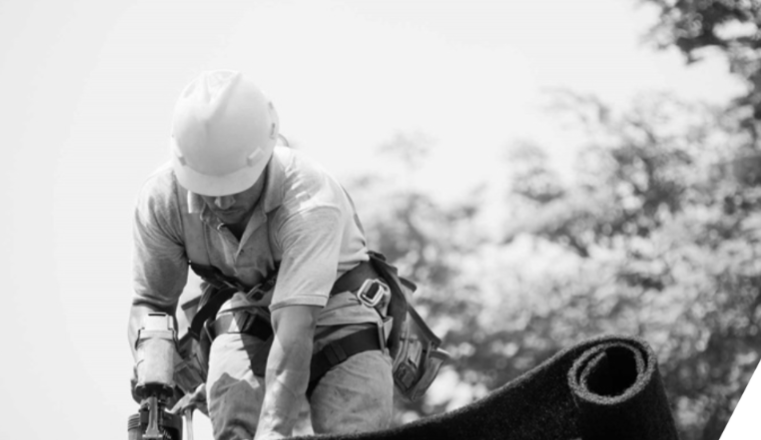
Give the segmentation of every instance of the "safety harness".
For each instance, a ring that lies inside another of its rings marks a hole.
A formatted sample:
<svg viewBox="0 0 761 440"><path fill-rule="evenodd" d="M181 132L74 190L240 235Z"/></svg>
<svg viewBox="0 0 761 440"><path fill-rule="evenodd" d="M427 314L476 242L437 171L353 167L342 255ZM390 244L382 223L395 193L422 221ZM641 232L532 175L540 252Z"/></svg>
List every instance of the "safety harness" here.
<svg viewBox="0 0 761 440"><path fill-rule="evenodd" d="M362 262L337 279L330 292L331 296L343 292L354 292L363 304L374 307L379 296L366 293L367 280L383 280L391 294L383 318L383 337L379 337L379 328L368 328L355 332L328 344L313 355L310 367L310 380L307 392L308 398L321 379L330 369L356 354L366 351L388 349L393 362L392 367L394 382L401 394L410 400L415 400L425 392L437 374L440 367L450 356L440 348L441 342L410 305L407 297L417 288L413 283L399 276L395 267L387 263L383 255L370 250L367 261ZM176 369L176 375L184 375L187 379L186 391L205 381L208 370L208 358L212 340L221 334L234 332L252 335L263 341L271 340L273 332L269 317L251 313L242 320L232 314L216 315L222 305L239 291L254 300L259 300L275 287L279 261L259 285L250 288L210 264L207 243L206 230L197 214L189 214L187 207L187 192L177 187L181 208L186 250L191 269L208 284L199 302L197 311L190 324L189 333L193 340L187 339L180 351L184 360ZM362 228L355 210L354 219L358 227ZM264 371L254 371L262 376ZM264 307L263 314L269 315Z"/></svg>

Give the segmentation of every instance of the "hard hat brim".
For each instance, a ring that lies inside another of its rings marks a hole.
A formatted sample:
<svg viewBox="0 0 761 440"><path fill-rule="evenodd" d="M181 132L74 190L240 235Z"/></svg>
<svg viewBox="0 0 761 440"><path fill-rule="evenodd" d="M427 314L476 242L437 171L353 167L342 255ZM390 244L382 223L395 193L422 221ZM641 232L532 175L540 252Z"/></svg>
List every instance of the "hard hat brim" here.
<svg viewBox="0 0 761 440"><path fill-rule="evenodd" d="M200 173L187 166L183 165L177 157L173 155L172 160L172 165L176 176L180 185L187 190L200 195L211 196L223 196L235 194L244 191L253 186L261 175L269 161L259 161L253 166L247 166L234 172L225 175L215 176Z"/></svg>

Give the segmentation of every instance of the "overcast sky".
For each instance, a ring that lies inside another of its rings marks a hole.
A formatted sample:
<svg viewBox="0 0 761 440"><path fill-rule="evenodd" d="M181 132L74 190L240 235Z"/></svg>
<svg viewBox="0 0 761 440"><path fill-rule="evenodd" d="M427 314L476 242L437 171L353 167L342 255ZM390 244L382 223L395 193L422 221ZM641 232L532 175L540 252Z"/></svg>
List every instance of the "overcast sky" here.
<svg viewBox="0 0 761 440"><path fill-rule="evenodd" d="M3 277L0 370L0 439L126 439L126 420L137 408L129 396L128 379L132 362L126 339L126 322L130 299L131 216L135 194L148 174L169 157L167 145L172 105L185 84L204 69L238 69L254 78L275 102L285 135L342 179L373 168L370 152L399 133L420 133L432 139L432 159L420 172L427 185L447 194L504 174L498 161L505 146L520 139L532 139L550 148L557 163L571 161L575 149L542 110L542 91L557 86L595 95L616 106L623 106L639 93L665 89L685 98L721 103L742 90L718 57L688 68L674 51L657 52L639 43L654 14L635 7L635 0L460 1L189 1L1 0L0 9L0 139L4 156L1 189L6 208L0 217Z"/></svg>

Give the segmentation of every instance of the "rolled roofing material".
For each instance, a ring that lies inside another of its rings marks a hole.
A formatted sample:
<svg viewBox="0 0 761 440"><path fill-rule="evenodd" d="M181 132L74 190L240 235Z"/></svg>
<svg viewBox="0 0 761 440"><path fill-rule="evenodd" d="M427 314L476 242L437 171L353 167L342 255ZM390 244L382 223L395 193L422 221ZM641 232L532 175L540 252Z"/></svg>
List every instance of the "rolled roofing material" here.
<svg viewBox="0 0 761 440"><path fill-rule="evenodd" d="M456 410L424 418L411 423L383 431L346 435L321 435L320 440L384 440L421 439L484 440L489 439L512 440L571 440L580 438L586 440L606 439L627 440L672 440L679 439L653 351L646 342L638 338L615 336L602 336L582 342L558 353L545 362L479 400Z"/></svg>

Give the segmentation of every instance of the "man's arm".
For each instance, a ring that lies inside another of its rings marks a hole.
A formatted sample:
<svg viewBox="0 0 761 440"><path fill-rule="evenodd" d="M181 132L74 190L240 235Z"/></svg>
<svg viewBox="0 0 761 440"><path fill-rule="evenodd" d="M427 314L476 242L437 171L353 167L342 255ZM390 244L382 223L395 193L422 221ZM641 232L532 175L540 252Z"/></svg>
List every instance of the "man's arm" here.
<svg viewBox="0 0 761 440"><path fill-rule="evenodd" d="M269 355L265 377L265 386L266 390L258 427L256 439L261 440L277 439L291 436L292 431L300 411L300 402L306 391L309 381L314 332L320 307L295 305L281 308L272 312L272 321L275 334L273 344Z"/></svg>
<svg viewBox="0 0 761 440"><path fill-rule="evenodd" d="M188 261L185 252L179 207L174 197L174 184L169 177L163 174L158 174L151 177L140 191L134 212L133 223L133 245L132 262L134 295L128 323L128 338L133 356L135 355L135 344L138 332L146 315L153 312L162 312L174 316L178 300L187 281L188 269Z"/></svg>
<svg viewBox="0 0 761 440"><path fill-rule="evenodd" d="M300 405L308 385L315 328L319 314L326 304L337 273L344 219L340 211L333 207L322 207L301 212L290 217L279 229L279 238L284 251L270 309L275 337L269 355L265 377L265 395L256 436L257 440L282 438L290 436L300 409Z"/></svg>

